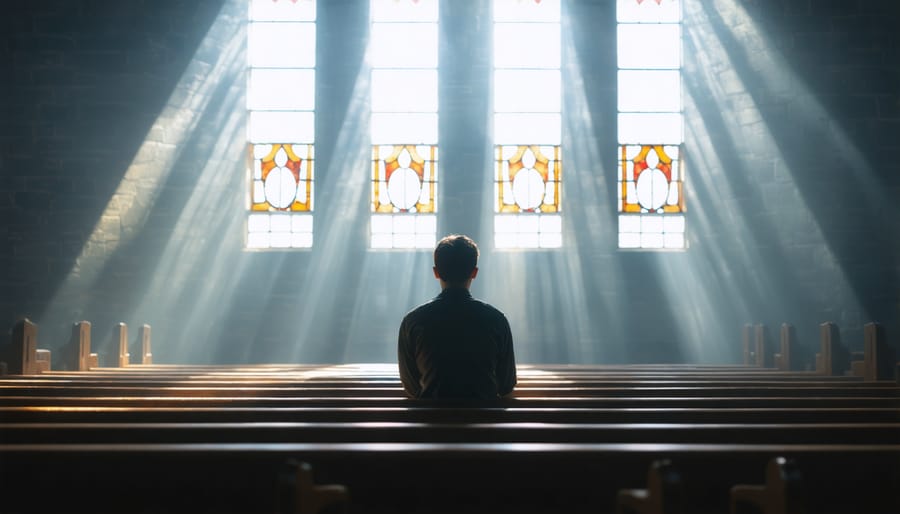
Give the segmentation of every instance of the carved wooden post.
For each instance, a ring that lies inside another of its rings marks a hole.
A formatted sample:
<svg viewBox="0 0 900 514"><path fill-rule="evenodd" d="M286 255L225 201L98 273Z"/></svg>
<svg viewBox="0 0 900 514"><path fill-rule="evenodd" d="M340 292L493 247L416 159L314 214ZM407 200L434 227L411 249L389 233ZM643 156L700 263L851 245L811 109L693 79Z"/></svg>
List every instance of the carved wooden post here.
<svg viewBox="0 0 900 514"><path fill-rule="evenodd" d="M780 353L775 355L775 364L776 368L782 371L790 371L792 367L792 351L796 344L796 331L793 325L784 322L781 327L780 336Z"/></svg>
<svg viewBox="0 0 900 514"><path fill-rule="evenodd" d="M5 357L7 364L7 371L10 374L21 375L30 375L38 373L38 366L36 352L36 339L37 327L34 323L27 319L22 319L14 325L9 347L5 353Z"/></svg>
<svg viewBox="0 0 900 514"><path fill-rule="evenodd" d="M742 503L755 506L757 511L772 514L789 514L803 512L803 497L801 473L793 460L777 457L768 462L766 472L765 485L737 485L732 487L730 491L730 513L736 514L745 510L741 508Z"/></svg>
<svg viewBox="0 0 900 514"><path fill-rule="evenodd" d="M766 326L763 324L756 324L754 328L754 341L755 357L754 364L759 367L768 367L770 364L770 360L768 357L769 351L768 332Z"/></svg>
<svg viewBox="0 0 900 514"><path fill-rule="evenodd" d="M130 357L128 350L127 326L124 322L120 322L116 328L116 332L119 344L118 345L118 367L126 367L129 365Z"/></svg>
<svg viewBox="0 0 900 514"><path fill-rule="evenodd" d="M680 474L669 460L660 460L652 463L648 471L647 480L647 489L622 489L617 492L616 503L616 514L642 513L678 514L687 512L683 481Z"/></svg>
<svg viewBox="0 0 900 514"><path fill-rule="evenodd" d="M816 371L821 374L831 376L840 375L850 367L850 357L849 353L842 345L838 326L832 322L826 322L820 325L820 337L821 347L820 352L816 354Z"/></svg>
<svg viewBox="0 0 900 514"><path fill-rule="evenodd" d="M149 324L145 324L140 327L139 335L139 339L141 343L141 352L142 358L141 363L145 365L152 364L151 337L151 328Z"/></svg>
<svg viewBox="0 0 900 514"><path fill-rule="evenodd" d="M742 331L742 342L743 364L748 366L751 365L751 359L752 351L751 347L752 331L752 325L748 324L744 324Z"/></svg>
<svg viewBox="0 0 900 514"><path fill-rule="evenodd" d="M893 358L892 352L887 343L884 327L878 323L872 322L864 325L864 360L865 364L864 375L864 380L869 381L873 381L887 379L890 372L890 365Z"/></svg>
<svg viewBox="0 0 900 514"><path fill-rule="evenodd" d="M77 369L80 371L88 371L91 367L91 324L87 321L81 321L73 324L72 330L73 334L77 341L78 356Z"/></svg>

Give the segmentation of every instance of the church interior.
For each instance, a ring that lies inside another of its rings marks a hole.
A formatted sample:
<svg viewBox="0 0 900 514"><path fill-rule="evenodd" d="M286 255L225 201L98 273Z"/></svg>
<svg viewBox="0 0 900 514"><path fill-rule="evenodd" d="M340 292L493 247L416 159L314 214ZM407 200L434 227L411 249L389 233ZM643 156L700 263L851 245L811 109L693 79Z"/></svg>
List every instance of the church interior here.
<svg viewBox="0 0 900 514"><path fill-rule="evenodd" d="M9 512L697 512L900 512L900 32L900 3L884 0L7 0L0 7L0 318L8 332L0 342L0 480ZM471 294L503 311L512 331L519 382L511 400L417 404L404 397L397 378L398 330L404 315L442 292L432 272L434 245L447 234L467 234L481 251Z"/></svg>

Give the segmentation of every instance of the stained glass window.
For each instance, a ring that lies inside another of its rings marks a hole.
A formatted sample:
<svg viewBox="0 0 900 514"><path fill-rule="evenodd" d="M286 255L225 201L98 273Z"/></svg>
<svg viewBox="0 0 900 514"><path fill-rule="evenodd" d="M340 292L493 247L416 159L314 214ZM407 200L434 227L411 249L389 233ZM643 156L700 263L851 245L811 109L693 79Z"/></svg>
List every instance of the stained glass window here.
<svg viewBox="0 0 900 514"><path fill-rule="evenodd" d="M682 84L681 69L682 63L681 0L617 0L618 108L618 132L619 152L618 175L619 249L686 249L685 221Z"/></svg>
<svg viewBox="0 0 900 514"><path fill-rule="evenodd" d="M561 85L560 1L556 0L493 0L493 118L494 128L495 198L494 240L496 248L557 248L562 245L561 200L562 163L561 154Z"/></svg>
<svg viewBox="0 0 900 514"><path fill-rule="evenodd" d="M314 148L316 25L316 0L250 0L248 32L248 77L247 106L249 113L248 135L249 203L246 238L246 247L252 249L309 248L313 242Z"/></svg>
<svg viewBox="0 0 900 514"><path fill-rule="evenodd" d="M371 126L372 184L370 244L372 248L387 249L433 248L436 240L436 226L438 174L438 0L372 0L370 4L371 27L368 58L371 69Z"/></svg>

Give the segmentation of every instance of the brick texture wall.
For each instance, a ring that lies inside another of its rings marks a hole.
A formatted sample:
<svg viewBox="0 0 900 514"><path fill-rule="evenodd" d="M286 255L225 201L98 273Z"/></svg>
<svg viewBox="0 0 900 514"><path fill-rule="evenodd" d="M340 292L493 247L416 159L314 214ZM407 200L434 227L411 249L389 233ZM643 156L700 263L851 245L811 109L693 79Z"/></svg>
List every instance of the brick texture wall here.
<svg viewBox="0 0 900 514"><path fill-rule="evenodd" d="M803 345L814 346L820 321L837 321L851 346L861 347L863 322L883 321L895 347L900 333L900 75L899 8L894 1L687 0L685 8L685 97L689 250L672 254L615 251L616 47L614 1L578 0L563 2L565 250L557 252L493 252L490 247L492 202L490 124L491 10L487 0L453 1L441 5L441 185L439 232L470 232L482 243L482 271L473 291L507 312L514 328L520 361L559 362L735 361L743 322L795 323ZM241 0L41 0L11 0L0 10L0 324L26 315L39 323L39 346L54 348L65 342L68 324L82 318L94 322L96 347L109 352L114 322L152 323L159 362L393 361L397 324L405 311L436 293L427 253L366 251L369 184L365 55L367 8L364 0L328 0L319 9L316 176L316 247L304 252L244 252L242 246L245 175L244 116L245 6Z"/></svg>

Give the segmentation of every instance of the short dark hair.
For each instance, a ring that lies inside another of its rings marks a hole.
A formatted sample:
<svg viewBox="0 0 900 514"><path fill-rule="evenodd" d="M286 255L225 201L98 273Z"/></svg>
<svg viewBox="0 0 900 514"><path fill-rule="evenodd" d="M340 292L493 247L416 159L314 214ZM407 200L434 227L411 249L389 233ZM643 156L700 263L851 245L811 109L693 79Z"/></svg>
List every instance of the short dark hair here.
<svg viewBox="0 0 900 514"><path fill-rule="evenodd" d="M464 235L451 234L441 239L434 250L434 264L441 279L448 284L463 284L470 277L477 264L479 253L476 243L470 238Z"/></svg>

